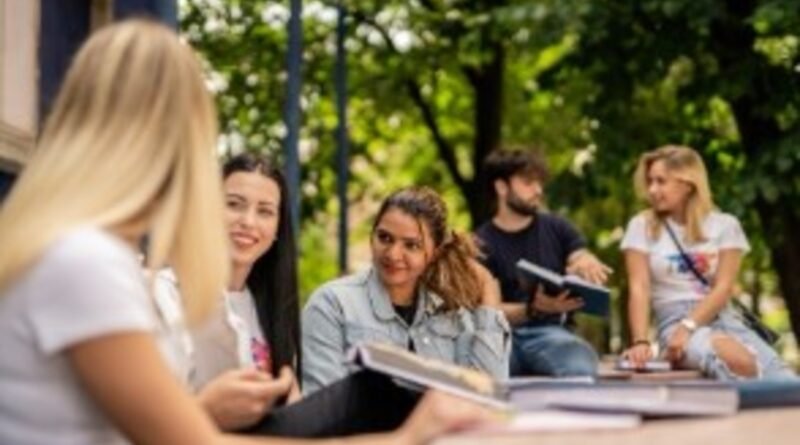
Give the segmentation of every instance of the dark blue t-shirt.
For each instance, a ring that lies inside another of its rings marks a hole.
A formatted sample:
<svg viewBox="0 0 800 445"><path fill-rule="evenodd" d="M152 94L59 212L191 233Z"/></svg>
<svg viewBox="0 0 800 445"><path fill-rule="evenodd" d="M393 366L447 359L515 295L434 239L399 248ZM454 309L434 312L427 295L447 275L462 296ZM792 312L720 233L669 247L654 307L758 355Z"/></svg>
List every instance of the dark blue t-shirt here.
<svg viewBox="0 0 800 445"><path fill-rule="evenodd" d="M569 255L586 246L586 242L577 230L567 221L561 217L549 214L537 214L530 225L516 232L508 232L499 228L490 220L480 226L476 231L481 249L484 254L483 263L499 281L504 302L526 302L530 300L529 288L523 288L514 264L522 258L564 275ZM561 322L561 315L553 315L529 321L526 325L557 324Z"/></svg>

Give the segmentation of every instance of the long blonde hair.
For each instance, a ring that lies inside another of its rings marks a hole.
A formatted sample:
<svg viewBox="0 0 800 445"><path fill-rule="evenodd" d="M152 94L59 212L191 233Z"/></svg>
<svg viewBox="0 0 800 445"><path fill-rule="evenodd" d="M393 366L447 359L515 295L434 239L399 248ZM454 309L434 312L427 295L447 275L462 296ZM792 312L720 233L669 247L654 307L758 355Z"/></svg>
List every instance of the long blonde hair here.
<svg viewBox="0 0 800 445"><path fill-rule="evenodd" d="M32 266L53 242L78 227L86 225L107 229L135 221L145 221L149 237L148 268L158 268L170 262L178 275L190 320L195 320L209 312L227 282L229 259L223 219L221 188L215 151L217 135L216 114L195 55L171 30L157 23L140 19L117 23L93 34L77 54L69 70L36 150L0 211L0 290L4 291Z"/></svg>
<svg viewBox="0 0 800 445"><path fill-rule="evenodd" d="M702 222L705 218L715 207L709 185L707 172L702 159L696 151L689 147L673 145L666 145L644 154L640 157L634 177L634 183L637 194L642 198L646 200L648 187L647 176L652 165L657 161L663 161L664 165L675 177L693 186L686 205L686 225L685 240L691 244L704 241L705 237L702 231ZM663 215L659 215L653 209L649 209L644 212L647 222L648 235L654 240L660 236Z"/></svg>

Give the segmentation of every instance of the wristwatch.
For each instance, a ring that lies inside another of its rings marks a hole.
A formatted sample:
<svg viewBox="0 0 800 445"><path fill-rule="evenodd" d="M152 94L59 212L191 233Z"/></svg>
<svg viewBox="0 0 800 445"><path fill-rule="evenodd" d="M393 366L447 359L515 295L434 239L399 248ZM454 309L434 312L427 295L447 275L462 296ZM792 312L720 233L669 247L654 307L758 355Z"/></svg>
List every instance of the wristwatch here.
<svg viewBox="0 0 800 445"><path fill-rule="evenodd" d="M689 332L690 333L694 333L698 327L697 323L692 319L688 317L687 317L680 320L680 324L686 328Z"/></svg>

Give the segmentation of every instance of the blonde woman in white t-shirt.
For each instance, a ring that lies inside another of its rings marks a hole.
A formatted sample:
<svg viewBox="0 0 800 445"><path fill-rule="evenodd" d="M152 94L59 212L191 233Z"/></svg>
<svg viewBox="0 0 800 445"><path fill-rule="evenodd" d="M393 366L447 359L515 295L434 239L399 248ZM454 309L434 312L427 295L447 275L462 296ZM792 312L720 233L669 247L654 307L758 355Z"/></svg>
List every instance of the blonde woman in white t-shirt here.
<svg viewBox="0 0 800 445"><path fill-rule="evenodd" d="M221 435L207 414L177 381L160 352L154 335L160 322L135 252L146 233L149 239L148 267L155 270L170 262L181 284L189 320L199 320L208 314L228 280L229 259L222 254L228 247L223 220L221 187L216 159L216 114L194 54L171 30L152 21L136 20L114 24L93 34L74 58L34 154L0 210L0 346L0 444L146 444L287 443L283 438L259 439ZM401 428L390 434L343 440L350 443L426 443L442 433L486 418L486 412L470 404L437 393L426 397ZM274 380L275 392L287 391L292 379L284 375Z"/></svg>
<svg viewBox="0 0 800 445"><path fill-rule="evenodd" d="M739 316L728 307L743 255L749 250L749 244L735 216L717 211L712 200L705 167L699 154L691 148L669 145L646 153L640 158L634 178L636 190L649 204L649 208L639 214L629 222L622 244L629 281L629 322L632 344L623 354L639 366L652 357L653 352L648 337L649 316L651 305L656 319L659 343L665 358L677 366L697 369L714 378L725 379L790 377L794 375L771 347L754 332L743 324Z"/></svg>

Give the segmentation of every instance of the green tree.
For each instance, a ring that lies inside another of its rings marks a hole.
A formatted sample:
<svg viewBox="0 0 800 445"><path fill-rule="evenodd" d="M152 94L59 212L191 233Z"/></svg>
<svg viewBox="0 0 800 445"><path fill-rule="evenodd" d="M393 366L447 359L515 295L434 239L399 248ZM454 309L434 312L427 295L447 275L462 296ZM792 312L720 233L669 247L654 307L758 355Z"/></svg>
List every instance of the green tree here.
<svg viewBox="0 0 800 445"><path fill-rule="evenodd" d="M583 16L579 42L569 56L545 76L549 85L569 84L575 76L592 81L595 93L582 104L582 111L602 123L592 137L601 148L584 187L595 187L610 195L629 195L618 190L625 187L616 178L630 175L637 153L668 142L685 143L701 150L708 164L720 206L741 216L755 245L764 240L790 314L796 337L800 335L800 242L796 227L800 226L800 116L797 109L800 102L800 58L798 52L800 37L800 2L784 0L750 1L689 0L593 1Z"/></svg>
<svg viewBox="0 0 800 445"><path fill-rule="evenodd" d="M456 224L464 229L487 217L481 163L499 145L535 144L546 153L555 174L549 190L553 211L569 214L624 280L616 243L626 222L638 209L629 180L639 153L666 143L684 143L699 149L708 164L718 204L741 217L755 250L746 263L746 286L757 294L778 287L786 301L796 335L800 329L800 275L800 238L794 229L798 224L800 143L799 80L800 3L795 0L495 0L348 0L348 47L352 181L348 193L354 220L351 242L363 241L374 204L391 189L414 182L433 186L444 192L456 215ZM280 121L285 87L286 3L261 0L196 1L182 7L182 27L188 40L205 55L218 96L225 148L278 151L285 131ZM336 2L306 1L302 148L304 241L316 254L303 257L307 291L332 272L330 264L320 267L312 261L333 261L331 238L335 213L333 157L336 121L332 75Z"/></svg>

